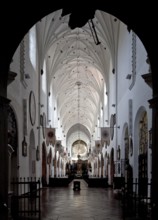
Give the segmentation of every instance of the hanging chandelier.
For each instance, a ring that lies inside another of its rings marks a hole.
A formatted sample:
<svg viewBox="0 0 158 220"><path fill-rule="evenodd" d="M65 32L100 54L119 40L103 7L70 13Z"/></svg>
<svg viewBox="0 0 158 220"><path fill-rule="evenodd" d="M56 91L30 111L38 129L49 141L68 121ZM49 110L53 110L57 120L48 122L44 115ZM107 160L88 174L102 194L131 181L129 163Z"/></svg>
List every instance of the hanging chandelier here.
<svg viewBox="0 0 158 220"><path fill-rule="evenodd" d="M77 156L79 160L80 158L81 157L79 153L80 147L80 142L81 144L80 139L80 87L82 83L79 81L77 81L76 84L78 87L78 152Z"/></svg>
<svg viewBox="0 0 158 220"><path fill-rule="evenodd" d="M92 34L92 36L96 45L99 45L101 43L98 38L96 30L92 19L91 18L88 22L90 29L90 30Z"/></svg>

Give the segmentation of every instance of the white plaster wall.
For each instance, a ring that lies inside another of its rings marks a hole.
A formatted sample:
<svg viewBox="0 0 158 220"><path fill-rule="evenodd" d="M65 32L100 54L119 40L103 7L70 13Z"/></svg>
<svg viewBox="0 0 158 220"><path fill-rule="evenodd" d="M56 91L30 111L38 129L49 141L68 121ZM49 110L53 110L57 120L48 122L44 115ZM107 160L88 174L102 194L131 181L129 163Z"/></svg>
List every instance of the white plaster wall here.
<svg viewBox="0 0 158 220"><path fill-rule="evenodd" d="M131 99L133 100L133 128L132 135L134 132L134 126L136 115L138 110L142 105L146 109L148 117L148 125L150 131L151 125L151 109L149 109L149 105L148 100L152 98L152 91L150 87L146 84L141 75L148 73L149 67L146 62L147 56L146 52L142 44L138 38L136 44L137 48L136 63L136 82L132 90L129 90L129 86L130 84L128 79L126 79L127 74L131 74L130 61L131 63L131 51L130 47L131 41L131 33L128 33L125 25L121 25L120 28L119 49L117 67L118 76L117 85L117 119L120 129L117 129L118 133L118 143L122 148L123 140L123 136L122 138L124 124L127 123L129 126L129 120L128 116L129 112L128 107L128 100ZM137 177L137 173L138 167L137 158L136 156L135 160L133 155L130 159L131 166L132 164L134 177ZM133 141L134 151L137 151L138 146L135 145L135 140L133 135ZM121 158L124 159L124 152L121 151ZM149 163L150 166L150 160Z"/></svg>
<svg viewBox="0 0 158 220"><path fill-rule="evenodd" d="M109 90L107 92L108 108L108 119L107 126L111 127L110 126L110 122L111 116L112 114L116 114L116 103L117 105L116 100L116 78L117 80L116 69L114 74L112 71L113 69L112 63L110 64L109 75ZM110 155L112 147L113 149L114 147L114 162L115 160L116 155L115 154L117 145L116 141L117 139L116 137L117 131L115 127L114 129L114 135L112 140L111 138L111 134L110 137L110 144L107 149L107 153ZM109 169L109 176L110 174L110 167ZM114 126L116 127L116 125Z"/></svg>
<svg viewBox="0 0 158 220"><path fill-rule="evenodd" d="M18 134L18 162L17 167L19 164L19 177L29 177L29 145L30 147L29 141L29 137L31 129L33 129L35 136L35 148L37 148L38 142L38 131L37 127L39 126L38 109L38 102L39 104L38 95L38 66L37 64L37 68L34 68L31 63L29 55L29 35L27 34L24 41L25 43L25 48L24 61L25 63L24 68L24 72L28 74L29 74L30 78L29 79L25 79L26 85L25 87L24 85L20 79L20 47L18 47L13 57L13 61L10 66L10 70L16 72L17 74L16 78L15 79L8 87L8 97L11 101L11 104L15 110L17 118ZM27 116L28 126L26 138L27 146L27 155L26 157L22 156L22 141L24 137L23 130L23 99L27 99ZM35 125L33 126L31 125L29 111L29 95L31 90L34 92L36 101L36 118ZM41 159L40 161L36 161L36 177L41 177ZM41 151L40 154L41 156Z"/></svg>

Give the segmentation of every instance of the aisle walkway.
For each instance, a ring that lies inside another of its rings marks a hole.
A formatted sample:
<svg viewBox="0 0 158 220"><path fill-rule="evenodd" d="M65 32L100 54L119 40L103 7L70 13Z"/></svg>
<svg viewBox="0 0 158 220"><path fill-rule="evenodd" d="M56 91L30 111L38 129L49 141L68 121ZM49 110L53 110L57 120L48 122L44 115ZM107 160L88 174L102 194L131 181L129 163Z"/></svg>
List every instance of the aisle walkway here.
<svg viewBox="0 0 158 220"><path fill-rule="evenodd" d="M79 179L81 186L81 191L73 191L73 182L71 182L68 188L66 187L50 188L46 188L42 190L41 208L41 220L121 220L122 213L121 212L121 208L120 201L114 198L112 189L96 188L88 188L84 180Z"/></svg>

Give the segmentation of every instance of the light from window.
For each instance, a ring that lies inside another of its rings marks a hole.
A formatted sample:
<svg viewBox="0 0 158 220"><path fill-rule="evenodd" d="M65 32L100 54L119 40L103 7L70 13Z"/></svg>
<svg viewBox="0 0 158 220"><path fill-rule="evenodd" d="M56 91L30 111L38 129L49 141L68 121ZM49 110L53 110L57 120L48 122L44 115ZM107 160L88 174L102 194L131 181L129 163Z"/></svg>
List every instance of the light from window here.
<svg viewBox="0 0 158 220"><path fill-rule="evenodd" d="M36 70L36 30L34 25L30 30L29 33L29 55L31 63L34 69Z"/></svg>

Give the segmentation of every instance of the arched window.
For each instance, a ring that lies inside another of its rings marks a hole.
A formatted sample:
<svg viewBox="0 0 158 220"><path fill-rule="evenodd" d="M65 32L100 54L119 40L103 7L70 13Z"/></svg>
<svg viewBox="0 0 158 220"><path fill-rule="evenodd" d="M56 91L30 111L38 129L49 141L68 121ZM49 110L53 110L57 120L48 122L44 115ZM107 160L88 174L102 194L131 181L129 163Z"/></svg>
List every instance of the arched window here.
<svg viewBox="0 0 158 220"><path fill-rule="evenodd" d="M31 63L34 69L35 71L36 69L36 47L37 49L36 40L36 29L34 25L30 30L29 33L29 55Z"/></svg>

